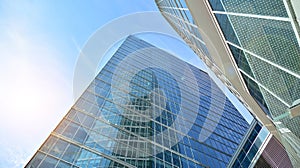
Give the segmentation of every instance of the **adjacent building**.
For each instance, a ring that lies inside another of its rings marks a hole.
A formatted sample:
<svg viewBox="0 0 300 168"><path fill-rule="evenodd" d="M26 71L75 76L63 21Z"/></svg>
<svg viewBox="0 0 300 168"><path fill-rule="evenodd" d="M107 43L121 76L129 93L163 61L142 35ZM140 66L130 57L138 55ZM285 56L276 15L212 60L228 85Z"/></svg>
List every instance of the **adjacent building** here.
<svg viewBox="0 0 300 168"><path fill-rule="evenodd" d="M257 162L261 165L266 164L265 160L260 159L261 152L267 147L268 142L272 140L272 134L246 110L239 110L227 97L207 73L152 45L134 36L129 36L122 44L65 116L25 167L30 168L36 168L95 167L188 167L192 168L209 167L253 167Z"/></svg>
<svg viewBox="0 0 300 168"><path fill-rule="evenodd" d="M284 0L210 0L203 1L196 0L155 0L162 14L178 33L196 53L227 86L248 108L268 129L285 147L294 166L299 168L300 162L300 105L300 57L299 18L300 14L299 1L293 0L288 1Z"/></svg>

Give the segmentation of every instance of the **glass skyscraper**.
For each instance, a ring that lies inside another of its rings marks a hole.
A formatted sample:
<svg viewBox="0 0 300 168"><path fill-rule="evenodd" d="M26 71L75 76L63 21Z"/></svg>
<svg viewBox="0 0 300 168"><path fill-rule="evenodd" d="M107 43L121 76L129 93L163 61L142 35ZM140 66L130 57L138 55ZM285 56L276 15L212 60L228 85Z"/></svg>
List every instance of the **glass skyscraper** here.
<svg viewBox="0 0 300 168"><path fill-rule="evenodd" d="M161 12L173 27L198 55L214 70L216 74L220 73L225 76L224 82L239 97L241 101L247 103L251 111L266 125L275 125L278 131L274 132L270 126L269 130L275 135L279 133L280 137L276 137L283 143L296 167L300 167L300 115L299 111L300 89L300 49L299 8L295 0L288 1L280 0L215 0L201 1L191 0L187 1L183 0L156 0L157 4ZM262 110L254 110L258 105ZM249 93L255 101L248 97ZM267 118L261 113L264 112ZM269 124L270 120L273 124Z"/></svg>
<svg viewBox="0 0 300 168"><path fill-rule="evenodd" d="M134 36L129 35L100 72L36 153L26 166L28 168L34 168L39 167L43 168L88 167L188 167L192 168L207 167L224 167L228 166L239 167L248 167L256 162L270 135L266 128L251 116L246 119L243 114L249 111L240 112L219 88L207 73L148 43Z"/></svg>

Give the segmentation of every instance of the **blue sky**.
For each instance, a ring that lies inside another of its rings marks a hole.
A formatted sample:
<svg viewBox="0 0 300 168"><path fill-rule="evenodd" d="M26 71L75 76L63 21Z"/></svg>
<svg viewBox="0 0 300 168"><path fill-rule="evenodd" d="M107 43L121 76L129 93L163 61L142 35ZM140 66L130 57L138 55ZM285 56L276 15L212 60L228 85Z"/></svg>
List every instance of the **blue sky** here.
<svg viewBox="0 0 300 168"><path fill-rule="evenodd" d="M0 109L0 167L23 167L68 110L73 103L72 83L74 70L79 51L91 35L95 31L106 23L113 19L127 14L144 11L150 11L157 10L153 0L148 0L144 1L138 0L132 0L128 1L122 0L90 1L44 1L30 0L26 1L4 0L0 0L0 74L1 78L0 91L0 98L1 102Z"/></svg>
<svg viewBox="0 0 300 168"><path fill-rule="evenodd" d="M97 30L112 20L121 16L138 12L149 11L158 11L153 0L128 0L74 1L69 0L63 1L45 1L29 0L25 1L5 0L0 0L0 75L1 79L0 86L0 150L0 168L5 167L23 167L28 161L70 108L74 102L73 97L73 79L77 61L80 52L91 35ZM179 50L178 55L186 55L186 52ZM169 42L163 43L159 42L157 44L163 46ZM151 35L147 38L154 41ZM189 59L193 62L195 58ZM174 45L170 48L177 48ZM129 25L138 23L128 23Z"/></svg>

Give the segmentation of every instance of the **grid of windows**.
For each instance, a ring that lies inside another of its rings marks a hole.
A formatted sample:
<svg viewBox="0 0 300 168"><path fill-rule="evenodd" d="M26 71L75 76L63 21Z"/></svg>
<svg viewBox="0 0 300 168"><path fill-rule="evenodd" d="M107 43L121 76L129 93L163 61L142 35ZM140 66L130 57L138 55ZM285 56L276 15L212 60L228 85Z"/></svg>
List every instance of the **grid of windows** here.
<svg viewBox="0 0 300 168"><path fill-rule="evenodd" d="M300 73L300 65L296 63L299 62L300 49L299 49L297 41L290 22L282 21L267 19L256 18L237 16L232 15L227 17L229 17L240 42L241 46L245 49L257 55L296 73Z"/></svg>
<svg viewBox="0 0 300 168"><path fill-rule="evenodd" d="M181 36L186 38L197 46L198 49L200 50L201 54L210 59L213 61L211 56L210 55L204 42L203 41L200 33L197 26L195 24L191 14L186 5L185 1L183 0L167 0L169 1L164 0L166 1L161 1L159 5L160 10L167 16L169 22L179 30L181 30L182 35Z"/></svg>
<svg viewBox="0 0 300 168"><path fill-rule="evenodd" d="M214 11L223 11L235 13L241 13L258 15L273 16L284 17L288 17L283 1L277 0L276 1L272 0L248 0L244 1L238 0L209 0L210 3Z"/></svg>
<svg viewBox="0 0 300 168"><path fill-rule="evenodd" d="M42 146L28 164L27 167L191 167L226 167L229 163L250 126L237 110L206 73L161 50L156 50L148 53L141 49L153 46L133 36L129 36L101 71ZM135 74L125 68L134 69L141 65L149 64L149 58L156 62L162 62L165 67L149 67L140 70ZM187 66L194 76L196 83L190 82L194 79L190 75L183 76L179 75L182 70L177 68ZM126 67L122 67L122 62L132 54L138 55L132 63L128 63ZM177 75L184 81L188 81L189 85L181 87ZM114 77L117 70L123 71L122 75ZM166 66L174 70L173 73L165 71ZM124 87L123 83L128 83L129 91ZM179 114L183 111L190 111L187 113Z"/></svg>
<svg viewBox="0 0 300 168"><path fill-rule="evenodd" d="M184 0L179 1L165 0L159 2L158 6L164 15L165 14L166 18L185 40L195 52L199 55L198 50L201 49L201 56L204 55L204 57L209 59L211 61L210 65L214 63L213 57L211 57L207 48L201 38L200 32L198 31L193 19L189 18L181 17L184 15L180 15L181 12L186 13L191 16L190 12L187 8L183 11L180 5L185 4ZM240 46L240 43L232 26L227 15L221 14L215 14L218 20L222 29L227 40L234 44ZM240 68L249 74L253 75L247 59L244 55L242 49L240 52L238 48L231 45L230 44L230 48L237 63ZM258 89L250 92L251 94L260 105L262 105L264 110L266 114L269 114L268 107L263 99L262 94L259 88ZM225 11L221 2L217 0L218 1L210 1L212 8L218 11ZM252 85L248 79L244 78L246 85ZM191 30L185 28L187 27L191 27ZM194 26L188 26L192 24ZM200 42L198 38L202 40Z"/></svg>
<svg viewBox="0 0 300 168"><path fill-rule="evenodd" d="M209 67L214 71L222 82L227 85L231 92L236 95L239 100L248 107L247 103L243 99L239 94L234 87L223 73L221 69L216 65L214 60L214 56L211 56L209 52L205 43L202 38L198 27L194 21L192 17L191 13L187 7L185 0L156 0L159 9L163 15L166 19L177 32L191 48L204 62ZM240 44L231 25L228 21L227 15L220 15L220 19L224 21L222 26L226 28L227 33L224 35L231 39L236 44ZM243 59L241 63L244 63L245 67L250 70L246 59ZM265 105L265 102L259 102L264 98L260 97L256 100L262 105ZM217 7L223 7L221 3L216 2ZM255 95L263 95L259 93ZM264 109L268 109L265 106ZM255 90L260 91L261 90Z"/></svg>
<svg viewBox="0 0 300 168"><path fill-rule="evenodd" d="M245 82L249 81L256 82L263 86L260 90L263 96L264 102L260 101L261 99L257 97L258 94L252 94L263 106L265 101L267 106L270 111L270 116L275 118L286 111L281 109L288 109L295 100L299 99L299 87L298 87L300 80L294 73L299 75L300 61L300 49L291 22L284 19L288 17L283 1L272 1L268 0L258 1L239 1L231 0L227 1L219 0L209 0L218 21L232 51L236 51L238 49L230 44L236 45L241 51L240 53L232 52L235 58L239 56L242 51L246 53L242 55L247 59L242 65L237 59L236 61L238 66L245 73L255 79L255 81L246 79L244 74ZM287 125L292 125L288 122L295 122L299 124L299 119L294 119L292 120L281 120ZM271 18L260 18L259 15L264 16L270 16L281 17L282 19L275 20ZM241 16L238 13L247 14L253 14L255 15ZM289 129L296 131L298 128L289 127ZM278 107L278 102L280 102L282 107ZM231 12L235 14L227 14L226 12ZM216 4L222 5L222 9ZM222 11L226 13L217 13L220 11ZM244 68L247 63L248 67ZM235 33L231 33L233 29ZM231 37L235 34L235 38ZM226 17L227 21L223 19Z"/></svg>
<svg viewBox="0 0 300 168"><path fill-rule="evenodd" d="M244 143L243 142L243 147L238 155L236 160L235 161L232 166L234 168L242 168L240 167L246 168L250 166L253 159L257 154L257 153L263 142L267 136L267 132L265 128L262 128L260 124L259 123L255 123L253 127L251 132Z"/></svg>
<svg viewBox="0 0 300 168"><path fill-rule="evenodd" d="M290 118L287 111L300 97L300 77L300 58L299 37L297 40L297 32L293 27L294 22L292 18L289 18L287 3L281 0L249 0L245 1L237 0L209 0L208 3L212 9L211 13L215 16L229 47L242 75L250 93L266 113L268 115L275 120L281 122L280 127L278 124L278 129L285 129L291 131L288 135L286 131L281 135L291 144L286 144L288 149L296 142L300 143L299 125L300 121L299 117ZM169 10L177 11L174 7L178 4L171 0L163 0L158 5L159 7L169 5ZM176 19L166 17L167 19L177 31L184 32L180 26L175 26ZM192 47L197 44L192 40L183 39ZM294 148L289 152L296 158L300 159L294 151L298 149ZM193 21L188 20L178 15L177 19L183 19L193 24ZM163 8L160 8L163 14L167 11ZM185 36L189 39L189 36ZM172 13L171 11L166 12Z"/></svg>

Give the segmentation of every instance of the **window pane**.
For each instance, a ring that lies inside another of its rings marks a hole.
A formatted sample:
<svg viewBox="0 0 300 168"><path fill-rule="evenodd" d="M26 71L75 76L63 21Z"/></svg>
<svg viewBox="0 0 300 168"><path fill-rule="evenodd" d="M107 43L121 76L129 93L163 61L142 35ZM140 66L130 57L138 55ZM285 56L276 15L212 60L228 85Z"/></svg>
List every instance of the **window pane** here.
<svg viewBox="0 0 300 168"><path fill-rule="evenodd" d="M48 168L55 167L55 166L57 162L58 161L54 158L49 156L47 156L44 161L43 161L39 167L44 168Z"/></svg>
<svg viewBox="0 0 300 168"><path fill-rule="evenodd" d="M77 155L78 151L79 151L79 147L72 144L70 144L70 145L64 154L62 158L67 161L72 163Z"/></svg>

